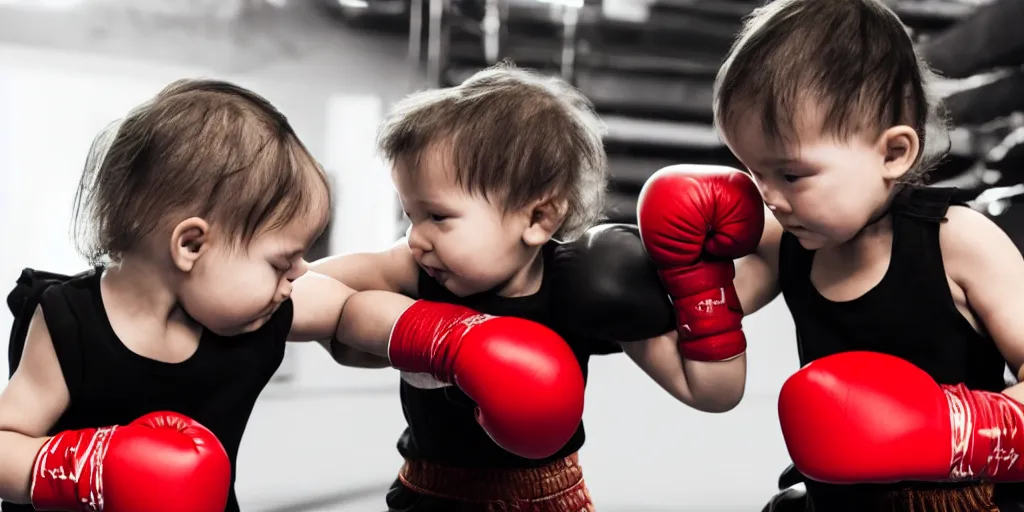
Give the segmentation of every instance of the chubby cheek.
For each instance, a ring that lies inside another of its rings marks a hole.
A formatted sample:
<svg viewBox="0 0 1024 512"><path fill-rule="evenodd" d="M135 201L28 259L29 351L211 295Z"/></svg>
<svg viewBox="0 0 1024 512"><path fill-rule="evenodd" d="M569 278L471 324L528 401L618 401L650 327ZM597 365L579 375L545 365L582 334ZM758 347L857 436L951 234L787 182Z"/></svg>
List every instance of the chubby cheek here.
<svg viewBox="0 0 1024 512"><path fill-rule="evenodd" d="M833 201L823 203L815 209L816 214L809 226L817 233L828 238L830 242L843 243L855 236L863 227L865 223L863 209L860 205L860 201L846 197L838 196Z"/></svg>
<svg viewBox="0 0 1024 512"><path fill-rule="evenodd" d="M448 240L439 248L445 252L442 256L448 269L463 280L468 281L475 286L488 287L494 285L493 281L502 279L501 275L507 265L505 258L508 253L507 244L492 232L482 230L471 235Z"/></svg>
<svg viewBox="0 0 1024 512"><path fill-rule="evenodd" d="M211 268L196 285L192 287L193 297L189 314L208 327L214 329L231 327L240 323L248 323L263 313L273 301L279 284L276 273L270 268L262 269L257 264L236 261L231 263L226 263L217 269Z"/></svg>
<svg viewBox="0 0 1024 512"><path fill-rule="evenodd" d="M462 236L452 233L435 239L433 249L447 270L459 276L471 277L478 273L482 254L478 238L487 238L482 233L480 237L468 236Z"/></svg>

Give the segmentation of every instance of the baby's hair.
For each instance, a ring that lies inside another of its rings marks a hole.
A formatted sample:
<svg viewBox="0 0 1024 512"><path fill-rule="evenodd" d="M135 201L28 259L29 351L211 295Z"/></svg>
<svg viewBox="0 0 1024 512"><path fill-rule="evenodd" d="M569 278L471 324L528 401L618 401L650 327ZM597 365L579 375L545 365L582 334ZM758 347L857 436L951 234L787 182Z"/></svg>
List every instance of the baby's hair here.
<svg viewBox="0 0 1024 512"><path fill-rule="evenodd" d="M896 14L878 0L776 0L757 9L749 16L718 74L714 88L714 112L716 125L725 134L731 132L744 113L752 109L759 113L762 131L775 143L792 141L799 117L809 108L821 108L823 134L842 141L858 136L875 138L891 126L909 125L918 133L922 148L913 169L901 179L907 182L918 182L948 150L949 140L939 103L928 91L932 75L926 64L916 53L911 39Z"/></svg>
<svg viewBox="0 0 1024 512"><path fill-rule="evenodd" d="M578 91L560 79L546 77L503 63L476 73L459 86L415 93L397 102L378 133L378 147L384 158L408 172L419 172L420 161L430 148L441 147L453 168L457 182L467 190L497 201L508 212L542 199L566 200L568 207L564 220L555 238L565 241L574 240L602 216L607 176L607 160L603 145L604 125L595 112L592 103Z"/></svg>
<svg viewBox="0 0 1024 512"><path fill-rule="evenodd" d="M231 83L211 80L179 80L101 131L93 140L75 199L74 236L79 252L92 263L116 262L151 233L192 216L202 217L243 248L260 232L278 228L304 213L316 216L323 227L331 210L329 186L322 169L293 131L285 116L260 95Z"/></svg>

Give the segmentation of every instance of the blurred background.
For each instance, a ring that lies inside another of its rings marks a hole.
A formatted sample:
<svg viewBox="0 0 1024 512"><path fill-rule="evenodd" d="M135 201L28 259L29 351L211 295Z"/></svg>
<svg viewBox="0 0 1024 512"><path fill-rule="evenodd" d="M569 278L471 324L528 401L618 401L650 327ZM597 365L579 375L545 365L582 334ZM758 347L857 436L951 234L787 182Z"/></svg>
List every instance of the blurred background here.
<svg viewBox="0 0 1024 512"><path fill-rule="evenodd" d="M0 257L0 281L12 284L23 266L70 273L84 269L68 238L73 193L91 140L99 129L177 78L206 76L234 81L265 95L290 118L296 130L330 173L338 197L331 225L312 256L385 248L405 230L389 175L372 150L375 128L390 102L415 89L455 85L478 69L504 59L568 79L592 99L610 127L606 142L612 172L609 219L635 223L636 195L647 176L672 163L736 164L712 129L711 92L713 77L743 19L760 2L745 0L0 0L0 239L6 241ZM680 407L620 354L593 360L585 419L590 437L581 457L597 505L601 511L758 511L774 491L779 473L789 462L777 423L775 402L781 383L798 366L792 322L781 299L746 321L750 366L747 396L736 410L719 416ZM394 446L403 425L396 371L339 369L319 347L290 347L287 360L254 412L239 458L238 493L245 511L383 511L383 495L401 463ZM939 84L955 128L950 134L950 155L933 174L934 183L961 187L963 200L992 217L1019 243L1024 240L1024 209L1018 201L1024 191L1024 115L1023 43L1014 25L1024 18L1024 1L908 0L893 3L923 53L945 77ZM12 317L0 310L0 331L7 332Z"/></svg>

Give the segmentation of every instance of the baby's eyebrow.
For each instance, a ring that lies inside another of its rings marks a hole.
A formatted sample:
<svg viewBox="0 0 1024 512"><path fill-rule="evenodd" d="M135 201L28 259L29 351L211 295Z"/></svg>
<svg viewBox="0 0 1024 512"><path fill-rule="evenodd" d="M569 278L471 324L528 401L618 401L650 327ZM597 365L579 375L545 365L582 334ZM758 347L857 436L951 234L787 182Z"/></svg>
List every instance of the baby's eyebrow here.
<svg viewBox="0 0 1024 512"><path fill-rule="evenodd" d="M424 199L420 201L421 205L426 208L432 210L441 209L445 209L447 206L441 202L428 199Z"/></svg>
<svg viewBox="0 0 1024 512"><path fill-rule="evenodd" d="M776 157L772 158L766 159L760 162L765 166L773 166L793 164L798 162L798 159L790 157Z"/></svg>
<svg viewBox="0 0 1024 512"><path fill-rule="evenodd" d="M296 249L292 249L288 250L288 249L281 251L277 256L284 258L288 260L291 260L299 256L304 250L304 248L300 248Z"/></svg>

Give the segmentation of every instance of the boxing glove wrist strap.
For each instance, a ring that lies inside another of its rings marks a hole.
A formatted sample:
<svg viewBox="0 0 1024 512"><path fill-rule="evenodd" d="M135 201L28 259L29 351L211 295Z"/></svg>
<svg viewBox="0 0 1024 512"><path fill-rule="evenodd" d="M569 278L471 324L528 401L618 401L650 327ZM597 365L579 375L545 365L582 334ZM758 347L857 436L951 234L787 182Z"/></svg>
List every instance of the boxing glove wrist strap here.
<svg viewBox="0 0 1024 512"><path fill-rule="evenodd" d="M418 300L411 305L398 319L392 331L388 348L389 358L392 366L397 369L411 372L430 373L439 381L449 383L453 382L452 365L462 340L469 330L492 317L459 305Z"/></svg>
<svg viewBox="0 0 1024 512"><path fill-rule="evenodd" d="M679 333L679 347L682 357L696 361L719 361L733 358L745 352L746 343L741 324L743 314L733 281L735 274L733 261L704 262L663 272L662 278L672 296L677 316L677 329Z"/></svg>
<svg viewBox="0 0 1024 512"><path fill-rule="evenodd" d="M711 362L730 360L744 353L747 346L744 333L739 330L692 340L684 340L680 337L679 349L680 355L684 358L692 361Z"/></svg>
<svg viewBox="0 0 1024 512"><path fill-rule="evenodd" d="M34 508L41 510L103 510L102 463L112 436L118 427L104 428L62 432L48 439L37 454L33 469L30 491L31 501Z"/></svg>
<svg viewBox="0 0 1024 512"><path fill-rule="evenodd" d="M952 459L950 465L950 479L955 480L986 480L996 482L1014 482L1024 479L1024 460L1021 455L1024 450L1024 406L1005 394L982 391L972 391L960 384L955 386L942 385L949 405L952 434Z"/></svg>

